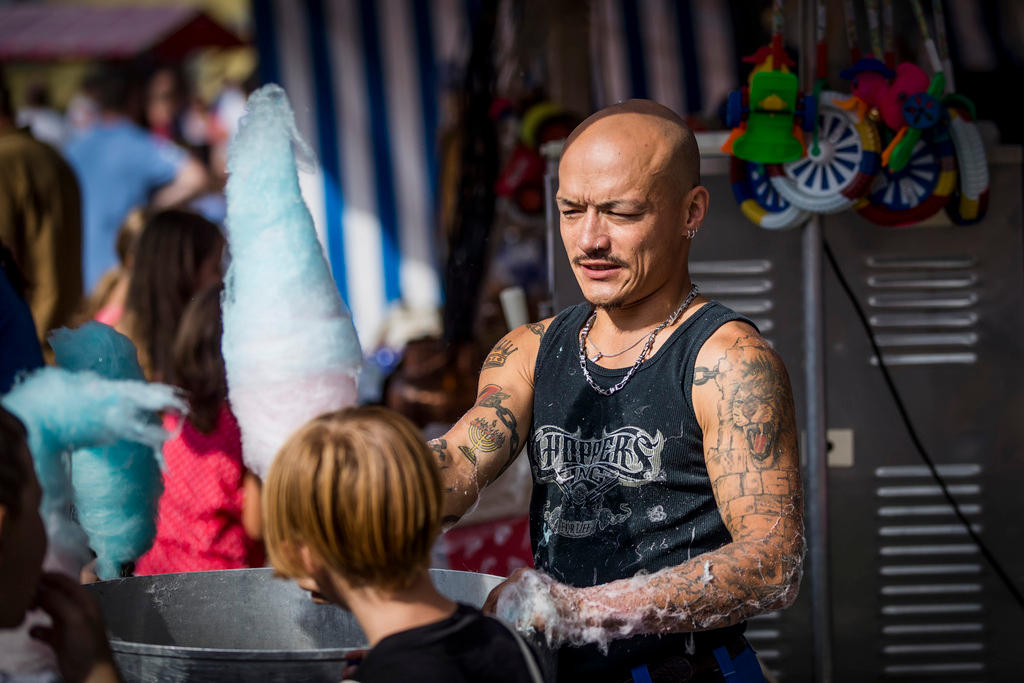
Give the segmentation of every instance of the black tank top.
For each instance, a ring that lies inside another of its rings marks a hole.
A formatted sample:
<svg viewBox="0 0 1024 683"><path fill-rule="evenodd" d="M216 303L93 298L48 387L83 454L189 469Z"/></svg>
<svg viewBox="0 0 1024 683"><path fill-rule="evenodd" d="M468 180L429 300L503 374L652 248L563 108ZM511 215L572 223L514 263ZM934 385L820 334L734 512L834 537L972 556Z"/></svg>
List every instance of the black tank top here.
<svg viewBox="0 0 1024 683"><path fill-rule="evenodd" d="M623 389L611 396L601 396L588 385L580 368L578 334L592 309L587 303L571 307L555 318L540 343L534 375L535 389L528 453L534 480L530 511L531 537L535 566L560 581L578 587L596 585L676 565L731 542L731 536L720 517L705 464L702 432L694 413L691 396L695 360L702 345L724 323L737 320L753 323L718 303L711 301L682 323L656 353L640 367ZM670 654L682 654L690 638L685 633L668 636L642 636L613 642L606 657L599 654L596 647L564 648L560 654L560 677L637 665ZM694 634L698 648L712 647L743 631L743 625ZM588 361L588 371L596 383L607 388L619 382L629 369L606 369Z"/></svg>

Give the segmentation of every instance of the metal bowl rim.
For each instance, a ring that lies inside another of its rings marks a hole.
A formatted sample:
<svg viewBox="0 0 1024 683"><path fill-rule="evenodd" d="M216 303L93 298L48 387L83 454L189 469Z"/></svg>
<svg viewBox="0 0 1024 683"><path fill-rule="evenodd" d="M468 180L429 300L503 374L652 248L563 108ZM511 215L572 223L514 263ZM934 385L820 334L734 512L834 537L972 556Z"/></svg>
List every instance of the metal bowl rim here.
<svg viewBox="0 0 1024 683"><path fill-rule="evenodd" d="M109 642L113 652L121 654L196 660L200 659L231 660L243 658L249 661L265 660L270 661L290 660L295 661L326 661L335 660L344 661L347 653L367 648L369 646L338 648L281 649L247 649L207 648L186 646L166 645L129 641L111 637ZM469 574L497 579L501 582L505 581L506 577L478 572L441 568L435 569L446 574ZM118 583L135 579L143 579L162 575L145 575L147 576L129 577L97 582L90 585L97 586L107 583ZM273 572L271 567L219 570L223 572ZM177 572L168 574L201 574L206 575L211 572ZM273 577L285 581L290 580L283 577Z"/></svg>
<svg viewBox="0 0 1024 683"><path fill-rule="evenodd" d="M296 662L322 660L333 660L344 661L346 653L368 648L364 647L275 650L208 648L181 646L158 645L111 639L110 644L112 652L119 654L194 660L210 659L217 660L236 660L257 661L261 660L276 661L290 660Z"/></svg>
<svg viewBox="0 0 1024 683"><path fill-rule="evenodd" d="M163 576L179 576L184 574L208 576L213 575L222 575L230 573L269 573L272 578L285 582L294 581L291 578L273 575L274 567L266 566L262 567L176 572L167 572L159 574L150 574L117 578L97 581L83 585L87 588L136 580L143 580ZM509 578L487 573L453 569L441 567L430 567L431 576L435 571L445 574L463 574L498 579L501 583Z"/></svg>

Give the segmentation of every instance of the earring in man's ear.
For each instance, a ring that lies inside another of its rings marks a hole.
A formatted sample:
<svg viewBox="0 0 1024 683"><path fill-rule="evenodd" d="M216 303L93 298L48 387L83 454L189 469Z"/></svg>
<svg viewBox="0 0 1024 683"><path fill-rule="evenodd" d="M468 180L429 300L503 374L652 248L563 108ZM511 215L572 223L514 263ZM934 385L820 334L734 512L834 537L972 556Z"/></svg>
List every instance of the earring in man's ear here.
<svg viewBox="0 0 1024 683"><path fill-rule="evenodd" d="M691 228L686 231L686 239L691 240L693 239L697 232L697 228Z"/></svg>

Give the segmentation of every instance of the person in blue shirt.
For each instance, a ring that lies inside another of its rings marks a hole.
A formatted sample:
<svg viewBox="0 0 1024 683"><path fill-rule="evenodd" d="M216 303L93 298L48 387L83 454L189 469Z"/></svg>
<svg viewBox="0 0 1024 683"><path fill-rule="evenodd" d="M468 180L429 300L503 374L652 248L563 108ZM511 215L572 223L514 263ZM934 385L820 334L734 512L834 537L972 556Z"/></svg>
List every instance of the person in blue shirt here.
<svg viewBox="0 0 1024 683"><path fill-rule="evenodd" d="M160 140L132 121L128 113L131 94L128 80L122 71L108 68L95 74L86 82L86 89L96 101L100 114L97 124L69 142L64 151L81 184L83 212L83 278L85 291L90 291L107 269L117 265L115 246L118 229L127 214L135 207L142 206L158 209L178 205L200 194L208 185L208 173L203 165L173 144Z"/></svg>

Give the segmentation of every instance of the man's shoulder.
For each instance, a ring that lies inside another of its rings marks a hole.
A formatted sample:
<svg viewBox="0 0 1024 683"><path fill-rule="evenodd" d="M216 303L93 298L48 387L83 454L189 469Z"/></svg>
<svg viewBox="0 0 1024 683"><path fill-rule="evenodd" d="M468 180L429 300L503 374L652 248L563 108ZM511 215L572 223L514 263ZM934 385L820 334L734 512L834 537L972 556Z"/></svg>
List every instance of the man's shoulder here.
<svg viewBox="0 0 1024 683"><path fill-rule="evenodd" d="M726 396L731 396L736 389L750 390L755 383L767 383L773 386L788 385L788 374L783 361L772 345L750 324L740 320L724 323L708 340L698 353L694 370L693 403L700 419L700 406L705 407Z"/></svg>
<svg viewBox="0 0 1024 683"><path fill-rule="evenodd" d="M527 338L533 337L541 340L558 316L552 316L536 322L527 323L517 328L512 332L517 336L521 336Z"/></svg>
<svg viewBox="0 0 1024 683"><path fill-rule="evenodd" d="M754 347L772 350L771 345L750 322L740 319L725 322L712 332L701 348L698 354L698 363L702 357L711 356L717 357L731 349L739 347Z"/></svg>
<svg viewBox="0 0 1024 683"><path fill-rule="evenodd" d="M591 305L586 302L581 302L566 307L553 316L547 318L543 320L523 326L531 332L541 338L549 331L563 325L567 321L578 320L581 324L592 309Z"/></svg>

